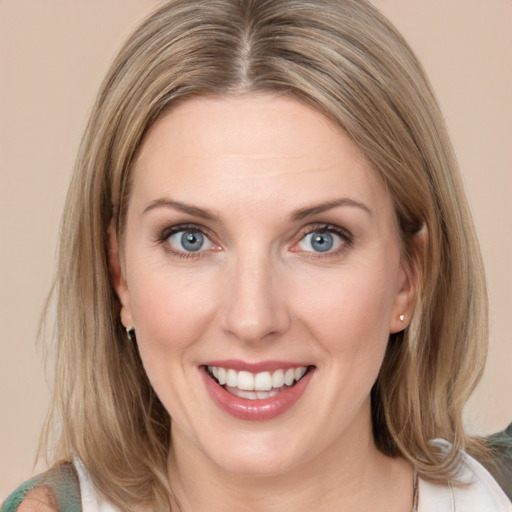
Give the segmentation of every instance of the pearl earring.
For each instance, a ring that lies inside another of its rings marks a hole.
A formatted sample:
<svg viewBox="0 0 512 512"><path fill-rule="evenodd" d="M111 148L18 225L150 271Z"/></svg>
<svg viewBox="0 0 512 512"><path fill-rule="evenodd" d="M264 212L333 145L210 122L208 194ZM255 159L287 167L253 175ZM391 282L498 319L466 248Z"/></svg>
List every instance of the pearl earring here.
<svg viewBox="0 0 512 512"><path fill-rule="evenodd" d="M402 313L399 317L400 321L403 322L405 318L405 317Z"/></svg>

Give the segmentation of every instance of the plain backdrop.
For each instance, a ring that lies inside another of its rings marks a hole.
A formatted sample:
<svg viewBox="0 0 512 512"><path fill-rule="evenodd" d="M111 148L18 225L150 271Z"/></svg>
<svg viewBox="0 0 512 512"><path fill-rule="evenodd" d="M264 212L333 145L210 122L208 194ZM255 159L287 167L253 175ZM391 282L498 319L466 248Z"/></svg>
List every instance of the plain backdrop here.
<svg viewBox="0 0 512 512"><path fill-rule="evenodd" d="M13 488L39 468L33 467L38 437L48 403L48 389L41 350L36 348L36 336L40 312L51 283L60 213L79 140L99 84L118 48L139 21L160 2L154 0L0 0L0 386L0 503ZM500 429L512 420L512 335L510 319L512 315L512 163L512 0L373 0L375 4L396 24L422 60L439 98L459 158L482 245L488 276L491 305L491 348L485 374L467 409L466 422L472 432L485 433Z"/></svg>

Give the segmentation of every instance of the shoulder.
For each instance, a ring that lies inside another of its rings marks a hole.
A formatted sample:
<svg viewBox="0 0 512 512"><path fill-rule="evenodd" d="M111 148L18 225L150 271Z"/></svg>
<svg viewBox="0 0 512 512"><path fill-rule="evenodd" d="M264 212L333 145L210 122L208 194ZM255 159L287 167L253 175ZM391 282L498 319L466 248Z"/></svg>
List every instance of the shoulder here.
<svg viewBox="0 0 512 512"><path fill-rule="evenodd" d="M80 495L78 482L72 463L66 463L57 465L46 472L31 479L20 486L8 497L0 508L0 512L81 512Z"/></svg>
<svg viewBox="0 0 512 512"><path fill-rule="evenodd" d="M512 423L504 430L492 435L487 438L487 444L491 452L491 461L480 461L493 476L508 496L512 501Z"/></svg>
<svg viewBox="0 0 512 512"><path fill-rule="evenodd" d="M26 482L17 488L14 492L9 495L1 507L1 512L29 512L33 511L48 512L58 511L54 493L51 488L45 485L37 477Z"/></svg>
<svg viewBox="0 0 512 512"><path fill-rule="evenodd" d="M59 512L57 501L54 492L49 487L43 486L45 487L37 487L29 491L21 503L17 508L17 512Z"/></svg>
<svg viewBox="0 0 512 512"><path fill-rule="evenodd" d="M460 463L457 474L457 483L442 484L430 482L420 479L419 484L419 505L418 512L450 512L457 510L468 512L512 512L512 504L491 474L477 461L462 451L460 457ZM450 445L445 441L437 440L433 442L441 449L447 449Z"/></svg>

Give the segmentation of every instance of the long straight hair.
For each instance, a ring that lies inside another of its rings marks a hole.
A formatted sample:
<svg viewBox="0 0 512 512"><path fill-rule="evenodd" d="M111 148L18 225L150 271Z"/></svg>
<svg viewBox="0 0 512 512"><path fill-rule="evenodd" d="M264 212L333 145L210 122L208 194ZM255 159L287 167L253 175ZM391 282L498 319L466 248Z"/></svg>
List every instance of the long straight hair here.
<svg viewBox="0 0 512 512"><path fill-rule="evenodd" d="M140 504L152 504L155 510L167 507L171 491L165 466L170 440L170 418L151 387L134 344L128 342L119 318L120 305L110 281L108 258L108 229L114 222L121 245L130 190L131 164L148 130L160 115L177 102L198 95L232 95L255 92L280 92L314 107L334 122L353 139L385 183L393 201L405 255L416 266L421 276L418 302L411 324L403 332L392 335L379 377L372 390L372 417L375 442L384 454L409 458L423 478L445 480L454 475L458 449L478 449L464 433L461 410L481 375L487 348L487 299L480 253L452 147L436 100L421 65L398 31L367 0L170 0L150 16L125 43L102 84L83 138L62 219L58 266L53 293L57 313L56 328L57 363L53 399L42 446L50 446L51 432L55 432L54 460L80 457L96 484L122 510L132 511ZM441 436L452 443L452 450L442 457L428 441ZM414 237L421 229L428 232L428 243L421 257L415 249Z"/></svg>

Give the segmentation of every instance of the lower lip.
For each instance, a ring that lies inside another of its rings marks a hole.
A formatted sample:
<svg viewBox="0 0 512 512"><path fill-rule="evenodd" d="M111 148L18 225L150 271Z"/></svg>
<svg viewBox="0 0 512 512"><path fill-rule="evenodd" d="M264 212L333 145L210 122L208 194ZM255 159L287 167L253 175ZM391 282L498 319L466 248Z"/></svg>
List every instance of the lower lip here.
<svg viewBox="0 0 512 512"><path fill-rule="evenodd" d="M253 421L260 421L272 419L282 414L292 407L301 397L309 383L314 372L313 370L308 371L296 384L272 397L261 399L251 400L235 396L228 392L210 377L203 365L200 370L203 375L206 387L212 399L217 406L225 412L238 419Z"/></svg>

